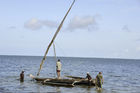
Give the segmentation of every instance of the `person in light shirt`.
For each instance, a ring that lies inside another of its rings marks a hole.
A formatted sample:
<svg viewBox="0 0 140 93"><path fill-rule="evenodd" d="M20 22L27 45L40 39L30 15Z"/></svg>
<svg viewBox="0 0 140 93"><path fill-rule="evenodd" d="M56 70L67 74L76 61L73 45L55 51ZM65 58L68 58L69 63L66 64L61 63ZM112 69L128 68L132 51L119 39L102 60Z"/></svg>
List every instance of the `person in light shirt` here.
<svg viewBox="0 0 140 93"><path fill-rule="evenodd" d="M56 61L56 66L57 78L60 78L61 67L61 63L59 58L57 62Z"/></svg>

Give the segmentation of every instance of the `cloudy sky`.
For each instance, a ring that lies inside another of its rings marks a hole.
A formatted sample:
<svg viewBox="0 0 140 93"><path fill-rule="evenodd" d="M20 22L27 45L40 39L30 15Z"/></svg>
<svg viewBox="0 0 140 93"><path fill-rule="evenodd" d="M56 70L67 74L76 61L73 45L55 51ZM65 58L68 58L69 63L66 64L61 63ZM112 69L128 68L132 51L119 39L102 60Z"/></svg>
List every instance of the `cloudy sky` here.
<svg viewBox="0 0 140 93"><path fill-rule="evenodd" d="M140 59L140 0L76 0L76 1L73 7L65 21L63 26L55 41L56 50L57 56L78 57L87 57L110 58L123 58L136 59ZM47 47L53 36L56 30L73 0L0 0L0 55L28 55L43 56ZM53 56L53 49L51 46L48 56Z"/></svg>

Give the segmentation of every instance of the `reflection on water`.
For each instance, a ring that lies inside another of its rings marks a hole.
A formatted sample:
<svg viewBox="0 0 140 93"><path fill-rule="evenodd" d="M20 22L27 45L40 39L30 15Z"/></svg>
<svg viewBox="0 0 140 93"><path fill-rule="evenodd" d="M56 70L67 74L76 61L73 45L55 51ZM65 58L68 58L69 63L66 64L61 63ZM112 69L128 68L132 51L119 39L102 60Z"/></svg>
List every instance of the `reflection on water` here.
<svg viewBox="0 0 140 93"><path fill-rule="evenodd" d="M57 93L61 93L61 91L59 87L56 87L56 91Z"/></svg>
<svg viewBox="0 0 140 93"><path fill-rule="evenodd" d="M90 72L91 75L94 79L100 70L101 72L102 70L105 82L104 83L103 88L100 92L98 89L97 91L95 87L83 86L76 86L71 88L65 87L59 87L55 86L43 85L39 83L37 83L30 78L29 75L30 74L36 75L37 72L39 67L40 63L42 57L38 57L10 56L0 56L0 93L2 93L6 92L10 93L35 92L40 93L44 92L63 93L133 93L139 93L140 91L140 83L139 85L140 80L139 75L140 77L140 68L139 70L140 64L140 60L131 60L111 59L101 59L93 58L95 59L79 58L60 58L62 62L62 72L61 74L63 78L66 75L80 76L85 77L87 72ZM43 77L53 77L56 75L55 70L55 59L51 57L49 57L46 61L40 74ZM23 83L20 83L19 78L20 72L25 69L25 79Z"/></svg>

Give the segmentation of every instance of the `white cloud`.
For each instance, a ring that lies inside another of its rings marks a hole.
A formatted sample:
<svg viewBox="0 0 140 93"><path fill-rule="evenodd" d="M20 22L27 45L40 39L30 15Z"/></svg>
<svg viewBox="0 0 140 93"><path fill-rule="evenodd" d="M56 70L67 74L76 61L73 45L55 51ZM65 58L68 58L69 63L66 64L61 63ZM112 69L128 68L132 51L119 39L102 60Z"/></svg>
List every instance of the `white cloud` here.
<svg viewBox="0 0 140 93"><path fill-rule="evenodd" d="M84 17L77 16L73 17L70 21L70 22L67 27L68 30L85 29L89 29L88 30L91 28L94 29L92 28L96 28L97 24L95 18L96 20L97 15L95 16L82 16ZM56 28L58 26L57 22L53 21L45 20L40 20L36 18L32 18L34 19L30 19L29 21L25 22L24 27L28 29L35 30L41 29L43 27Z"/></svg>
<svg viewBox="0 0 140 93"><path fill-rule="evenodd" d="M58 27L57 26L57 22L46 20L45 21L41 21L42 25L52 28Z"/></svg>
<svg viewBox="0 0 140 93"><path fill-rule="evenodd" d="M32 19L28 21L24 24L24 27L32 30L37 30L41 28L42 27L41 22L37 19L33 18L35 19Z"/></svg>
<svg viewBox="0 0 140 93"><path fill-rule="evenodd" d="M74 16L76 17L73 17L68 25L67 29L70 30L80 29L87 28L91 26L95 26L96 25L96 21L94 16L86 16L82 17L78 16Z"/></svg>
<svg viewBox="0 0 140 93"><path fill-rule="evenodd" d="M24 24L24 27L32 30L36 30L40 29L45 26L46 27L53 28L57 27L57 23L53 21L45 20L41 20L34 18L32 19L31 19Z"/></svg>

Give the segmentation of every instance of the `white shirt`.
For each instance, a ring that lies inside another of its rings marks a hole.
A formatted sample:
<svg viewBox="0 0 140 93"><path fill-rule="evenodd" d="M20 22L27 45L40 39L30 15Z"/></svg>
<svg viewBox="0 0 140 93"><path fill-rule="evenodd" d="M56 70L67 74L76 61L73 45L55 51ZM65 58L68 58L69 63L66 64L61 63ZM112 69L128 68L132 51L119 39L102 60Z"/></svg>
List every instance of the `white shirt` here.
<svg viewBox="0 0 140 93"><path fill-rule="evenodd" d="M56 69L59 70L61 70L61 62L59 61L57 61L56 65Z"/></svg>

